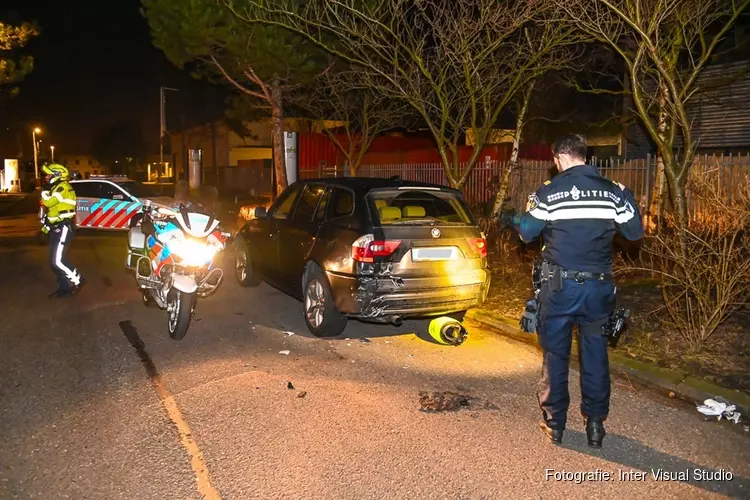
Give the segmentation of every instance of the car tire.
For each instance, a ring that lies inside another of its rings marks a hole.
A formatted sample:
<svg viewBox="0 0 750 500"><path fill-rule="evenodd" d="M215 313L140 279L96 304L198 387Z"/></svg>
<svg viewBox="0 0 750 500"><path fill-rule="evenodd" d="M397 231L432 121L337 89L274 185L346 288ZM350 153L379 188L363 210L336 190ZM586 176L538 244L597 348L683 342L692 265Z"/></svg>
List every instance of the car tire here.
<svg viewBox="0 0 750 500"><path fill-rule="evenodd" d="M254 270L249 252L243 245L235 247L235 273L238 283L243 287L254 287L259 285L261 281L258 275Z"/></svg>
<svg viewBox="0 0 750 500"><path fill-rule="evenodd" d="M336 337L342 334L346 327L349 318L337 310L330 285L325 274L317 264L309 263L304 271L302 282L303 309L304 317L308 329L315 337Z"/></svg>

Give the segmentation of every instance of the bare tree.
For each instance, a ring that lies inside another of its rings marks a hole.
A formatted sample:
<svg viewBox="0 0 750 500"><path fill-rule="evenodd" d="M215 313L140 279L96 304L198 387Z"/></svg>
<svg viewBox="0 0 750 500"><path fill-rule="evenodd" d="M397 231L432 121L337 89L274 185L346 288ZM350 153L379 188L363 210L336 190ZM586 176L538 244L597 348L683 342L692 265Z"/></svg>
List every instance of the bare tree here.
<svg viewBox="0 0 750 500"><path fill-rule="evenodd" d="M283 136L284 102L285 93L295 86L315 77L327 64L327 56L303 38L288 31L260 25L249 25L238 19L231 10L213 0L196 0L189 2L178 0L142 0L155 45L162 50L173 63L180 67L188 63L197 62L195 74L214 79L218 78L268 112L271 118L276 194L280 193L287 185Z"/></svg>
<svg viewBox="0 0 750 500"><path fill-rule="evenodd" d="M563 47L575 44L572 25L552 22L551 1L498 0L422 0L416 1L394 0L311 0L301 3L294 0L250 0L243 3L224 0L241 19L251 23L260 22L281 27L303 35L332 54L354 66L361 84L386 99L400 100L411 106L427 125L436 143L449 183L456 188L463 187L480 157L491 131L515 96L550 65L558 65L559 59L548 57ZM474 148L469 161L462 165L459 151L467 133L474 135Z"/></svg>
<svg viewBox="0 0 750 500"><path fill-rule="evenodd" d="M355 177L363 159L378 135L397 126L407 128L410 124L411 108L402 101L386 99L373 91L358 84L354 74L350 71L326 72L313 82L311 87L301 89L288 99L308 112L315 118L324 122L335 122L329 126L324 126L323 131L339 151L343 154L351 175ZM337 129L344 133L336 134Z"/></svg>
<svg viewBox="0 0 750 500"><path fill-rule="evenodd" d="M701 91L699 77L723 39L750 4L749 0L555 0L575 25L616 51L625 63L634 108L657 148L675 211L676 224L686 228L688 220L686 188L698 141L693 135L689 109L692 98Z"/></svg>

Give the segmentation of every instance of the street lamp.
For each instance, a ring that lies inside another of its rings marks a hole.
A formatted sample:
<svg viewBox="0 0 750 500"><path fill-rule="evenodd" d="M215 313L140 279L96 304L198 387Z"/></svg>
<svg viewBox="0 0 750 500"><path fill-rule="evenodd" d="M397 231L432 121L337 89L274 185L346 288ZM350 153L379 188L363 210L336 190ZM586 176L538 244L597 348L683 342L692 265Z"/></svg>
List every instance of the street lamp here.
<svg viewBox="0 0 750 500"><path fill-rule="evenodd" d="M34 148L33 153L34 151L34 155L35 175L36 179L39 180L38 157L38 148L36 136L37 134L41 134L42 130L38 127L35 127L32 131L33 146Z"/></svg>
<svg viewBox="0 0 750 500"><path fill-rule="evenodd" d="M53 145L50 146L51 154L51 162L54 163L54 156L55 146Z"/></svg>

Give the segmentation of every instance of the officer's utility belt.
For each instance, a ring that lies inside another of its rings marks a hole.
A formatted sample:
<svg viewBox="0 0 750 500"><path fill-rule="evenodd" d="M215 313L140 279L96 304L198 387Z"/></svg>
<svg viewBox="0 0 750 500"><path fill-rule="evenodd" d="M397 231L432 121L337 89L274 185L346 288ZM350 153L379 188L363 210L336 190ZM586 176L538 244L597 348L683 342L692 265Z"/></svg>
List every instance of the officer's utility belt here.
<svg viewBox="0 0 750 500"><path fill-rule="evenodd" d="M540 288L542 283L549 282L551 286L551 291L558 291L562 289L563 280L573 280L580 284L586 281L611 281L613 276L609 273L595 273L584 271L580 271L569 269L565 269L560 266L545 261L535 265L534 273L535 288Z"/></svg>
<svg viewBox="0 0 750 500"><path fill-rule="evenodd" d="M71 223L75 216L75 211L66 211L58 213L56 216L48 216L47 219L50 224L55 225L69 223Z"/></svg>
<svg viewBox="0 0 750 500"><path fill-rule="evenodd" d="M607 281L612 281L612 275L607 273L594 273L583 271L577 271L573 270L561 269L562 279L571 279L581 283L588 280Z"/></svg>

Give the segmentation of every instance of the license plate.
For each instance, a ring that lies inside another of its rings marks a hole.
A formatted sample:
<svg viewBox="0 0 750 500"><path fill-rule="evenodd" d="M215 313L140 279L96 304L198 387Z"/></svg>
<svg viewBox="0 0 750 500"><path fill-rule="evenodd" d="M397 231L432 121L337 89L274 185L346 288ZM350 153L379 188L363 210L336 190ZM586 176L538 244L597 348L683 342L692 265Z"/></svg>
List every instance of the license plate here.
<svg viewBox="0 0 750 500"><path fill-rule="evenodd" d="M433 247L431 248L418 248L412 249L412 260L416 262L421 261L432 261L455 260L457 257L457 247Z"/></svg>

